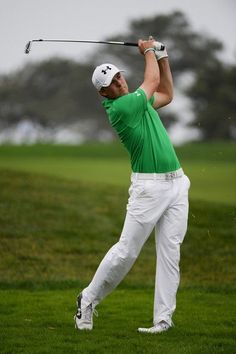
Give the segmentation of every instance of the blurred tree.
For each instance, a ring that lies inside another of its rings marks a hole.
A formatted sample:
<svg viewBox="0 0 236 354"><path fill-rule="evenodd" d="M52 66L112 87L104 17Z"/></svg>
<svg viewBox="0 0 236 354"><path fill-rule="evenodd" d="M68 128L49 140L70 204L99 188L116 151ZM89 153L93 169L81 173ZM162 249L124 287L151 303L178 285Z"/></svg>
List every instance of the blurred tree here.
<svg viewBox="0 0 236 354"><path fill-rule="evenodd" d="M142 83L144 66L143 59L137 52L137 48L108 45L96 47L96 52L87 58L87 65L64 59L53 59L36 64L27 65L22 70L0 78L0 123L14 123L26 117L46 125L54 125L63 124L86 120L92 122L91 127L96 131L99 127L111 130L105 116L98 94L94 89L91 83L91 75L95 65L104 62L111 62L127 70L127 74L130 90L134 90ZM234 97L235 89L235 66L225 67L218 58L218 54L224 46L217 40L209 37L204 33L198 33L194 31L183 13L176 11L167 15L158 15L148 18L132 21L127 32L119 34L109 40L136 41L140 38L147 38L150 34L167 45L173 74L176 87L184 92L191 99L195 117L193 124L198 126L202 130L204 139L223 138L233 138L232 132L235 127L235 101ZM179 117L167 108L160 112L167 127ZM184 78L184 87L178 86L180 78ZM186 78L190 72L192 79L191 84Z"/></svg>
<svg viewBox="0 0 236 354"><path fill-rule="evenodd" d="M232 78L229 83L231 74L224 76L227 71L220 62L217 55L223 48L222 43L215 39L210 38L204 33L197 33L192 30L184 14L178 11L176 11L169 15L157 15L152 18L148 18L132 21L126 34L120 34L111 40L136 41L140 38L146 38L150 35L166 44L170 56L169 58L174 79L175 85L178 89L178 79L181 77L190 77L183 74L192 74L193 81L190 88L186 89L189 84L187 79L183 92L186 95L193 101L194 112L196 124L203 133L203 137L207 139L211 136L217 138L231 138L230 130L232 126L229 118L227 121L221 117L232 117L234 112L236 111L232 93L235 91L235 83ZM121 50L119 46L110 46L103 49L95 56L95 64L102 61L105 56L105 61L113 60L126 68L130 77L130 85L131 89L135 88L142 82L143 76L143 61L141 57L137 55L137 51L131 47L125 47L120 56ZM220 89L225 94L219 93L221 108L217 110L218 114L215 114L215 110L217 97L212 95L212 83L215 90L218 86L213 84L219 74L222 76L220 80L222 88ZM161 115L167 127L177 119L177 115L165 108ZM198 102L204 100L204 104L198 106ZM203 85L206 90L200 89L199 85ZM217 75L216 68L220 67L220 71ZM220 111L224 111L224 115L219 114ZM216 75L214 79L210 75Z"/></svg>
<svg viewBox="0 0 236 354"><path fill-rule="evenodd" d="M111 40L118 40L136 42L140 38L146 38L150 35L166 44L170 57L172 72L175 77L189 71L194 71L198 69L200 63L207 64L215 61L217 52L223 48L222 43L215 39L209 38L204 34L197 33L192 30L185 16L182 12L176 11L168 15L157 15L152 18L148 18L132 21L129 29L127 33L120 34ZM120 61L129 69L132 75L131 79L135 87L142 80L143 70L143 61L141 57L137 55L137 50L132 47L126 47L122 49L118 46L108 46L102 48L100 52L95 55L95 63L100 62L106 57Z"/></svg>
<svg viewBox="0 0 236 354"><path fill-rule="evenodd" d="M84 65L68 60L55 58L50 60L35 64L28 65L20 71L4 77L0 78L0 116L1 122L15 123L25 117L38 122L45 126L52 126L60 124L65 124L87 119L94 121L94 119L98 120L101 127L106 123L104 119L100 119L103 113L103 110L99 102L97 92L93 89L90 78L93 68L89 65Z"/></svg>
<svg viewBox="0 0 236 354"><path fill-rule="evenodd" d="M190 88L188 88L186 92L192 101L192 106L195 114L195 118L192 125L199 127L203 134L203 138L207 140L214 139L235 139L236 137L236 66L231 66L227 67L217 61L211 65L205 65L199 68L196 74L196 79Z"/></svg>

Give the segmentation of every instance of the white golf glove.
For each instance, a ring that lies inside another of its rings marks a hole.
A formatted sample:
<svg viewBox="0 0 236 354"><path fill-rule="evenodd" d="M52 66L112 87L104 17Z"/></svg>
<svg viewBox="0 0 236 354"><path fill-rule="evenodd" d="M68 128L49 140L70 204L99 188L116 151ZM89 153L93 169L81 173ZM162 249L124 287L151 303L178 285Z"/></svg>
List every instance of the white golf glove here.
<svg viewBox="0 0 236 354"><path fill-rule="evenodd" d="M155 50L155 55L157 59L157 61L161 60L163 58L169 57L168 56L166 48L166 46L164 50L160 50L161 46L163 46L163 43L156 41L154 42ZM151 40L154 38L151 36L149 36L149 40Z"/></svg>
<svg viewBox="0 0 236 354"><path fill-rule="evenodd" d="M166 46L164 50L161 50L155 49L155 55L157 59L157 61L161 60L163 58L169 57L168 56L166 48ZM159 48L159 43L157 42L158 43L157 48Z"/></svg>

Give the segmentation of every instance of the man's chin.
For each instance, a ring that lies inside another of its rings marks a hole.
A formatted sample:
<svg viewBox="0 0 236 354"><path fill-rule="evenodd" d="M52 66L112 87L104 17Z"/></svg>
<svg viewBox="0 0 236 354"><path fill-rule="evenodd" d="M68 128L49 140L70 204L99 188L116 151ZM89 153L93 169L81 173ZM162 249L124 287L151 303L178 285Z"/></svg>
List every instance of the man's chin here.
<svg viewBox="0 0 236 354"><path fill-rule="evenodd" d="M120 95L123 95L121 96L126 95L129 93L127 89L123 89L123 91L122 89Z"/></svg>

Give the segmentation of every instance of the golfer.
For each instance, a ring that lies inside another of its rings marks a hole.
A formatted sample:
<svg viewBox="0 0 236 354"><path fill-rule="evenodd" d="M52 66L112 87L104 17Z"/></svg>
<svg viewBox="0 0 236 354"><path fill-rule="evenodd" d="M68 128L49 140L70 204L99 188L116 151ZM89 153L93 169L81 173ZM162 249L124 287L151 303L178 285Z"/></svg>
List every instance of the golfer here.
<svg viewBox="0 0 236 354"><path fill-rule="evenodd" d="M148 40L139 40L138 44L139 50L144 59L145 64L143 84L134 92L129 92L127 83L122 73L116 66L108 63L98 66L93 73L92 80L94 86L105 99L103 103L109 119L110 123L129 152L132 170L127 211L122 232L119 240L107 253L98 268L90 284L79 295L77 299L77 312L74 318L76 328L80 330L91 330L93 326L93 316L96 306L122 281L133 265L146 241L154 228L157 258L153 318L153 325L149 328L137 328L140 333L158 333L168 330L173 325L172 316L176 306L176 297L180 276L179 270L180 252L180 246L183 241L187 228L188 208L188 191L190 184L188 177L184 174L169 138L156 110L170 103L173 96L173 83L166 50L162 51L156 50L154 39L150 36Z"/></svg>

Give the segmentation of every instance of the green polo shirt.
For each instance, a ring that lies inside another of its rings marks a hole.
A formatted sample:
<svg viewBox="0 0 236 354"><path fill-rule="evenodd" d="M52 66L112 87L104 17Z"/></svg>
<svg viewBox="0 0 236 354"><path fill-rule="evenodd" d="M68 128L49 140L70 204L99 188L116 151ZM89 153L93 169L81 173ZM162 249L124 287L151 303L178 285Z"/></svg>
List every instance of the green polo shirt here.
<svg viewBox="0 0 236 354"><path fill-rule="evenodd" d="M110 122L112 126L116 131L121 141L129 152L131 161L131 167L133 172L146 173L163 173L173 171L175 171L180 168L180 164L174 150L173 146L165 129L160 119L158 114L152 106L154 98L153 96L148 102L145 92L140 88L133 92L115 99L107 99L103 101L103 105L105 108Z"/></svg>

